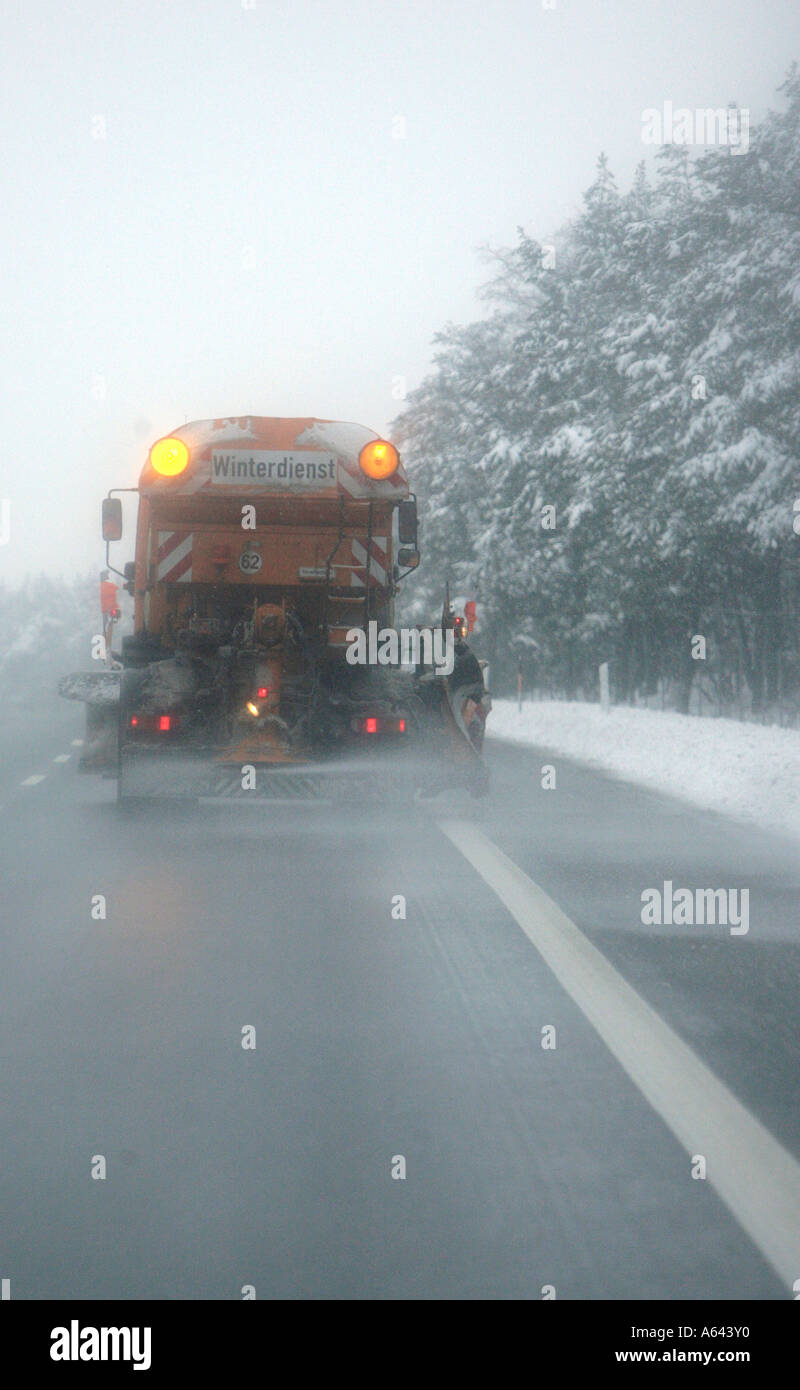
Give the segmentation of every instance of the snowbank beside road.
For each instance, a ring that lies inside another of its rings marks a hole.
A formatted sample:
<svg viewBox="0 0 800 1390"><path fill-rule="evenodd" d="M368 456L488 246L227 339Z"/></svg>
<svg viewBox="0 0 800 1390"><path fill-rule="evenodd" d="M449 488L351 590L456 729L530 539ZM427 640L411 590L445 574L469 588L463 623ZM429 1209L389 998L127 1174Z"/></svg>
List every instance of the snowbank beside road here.
<svg viewBox="0 0 800 1390"><path fill-rule="evenodd" d="M487 724L487 734L494 738L535 745L708 808L800 838L800 731L621 706L606 713L596 704L549 701L525 703L520 713L514 700L495 700Z"/></svg>

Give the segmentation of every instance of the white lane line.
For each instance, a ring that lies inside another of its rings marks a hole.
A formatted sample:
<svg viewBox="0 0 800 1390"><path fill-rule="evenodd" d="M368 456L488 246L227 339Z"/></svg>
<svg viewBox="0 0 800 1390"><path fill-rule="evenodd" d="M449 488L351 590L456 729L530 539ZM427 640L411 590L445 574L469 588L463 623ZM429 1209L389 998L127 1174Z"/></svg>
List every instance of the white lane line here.
<svg viewBox="0 0 800 1390"><path fill-rule="evenodd" d="M71 747L79 747L83 746L83 740L76 738L71 741Z"/></svg>
<svg viewBox="0 0 800 1390"><path fill-rule="evenodd" d="M69 761L71 754L61 754L54 757L53 762L56 763L65 763Z"/></svg>
<svg viewBox="0 0 800 1390"><path fill-rule="evenodd" d="M468 822L441 821L440 828L505 905L560 982L651 1105L656 1110L689 1154L706 1156L708 1180L790 1291L800 1275L800 1164L733 1095L634 990L551 899L481 831Z"/></svg>
<svg viewBox="0 0 800 1390"><path fill-rule="evenodd" d="M21 782L20 786L32 786L39 783L45 779L46 774L34 774Z"/></svg>

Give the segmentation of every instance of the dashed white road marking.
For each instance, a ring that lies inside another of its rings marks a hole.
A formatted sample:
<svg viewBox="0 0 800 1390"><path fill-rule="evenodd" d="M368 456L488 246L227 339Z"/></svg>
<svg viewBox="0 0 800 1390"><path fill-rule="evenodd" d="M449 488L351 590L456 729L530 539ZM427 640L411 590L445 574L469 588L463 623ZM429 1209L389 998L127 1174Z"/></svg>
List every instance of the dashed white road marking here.
<svg viewBox="0 0 800 1390"><path fill-rule="evenodd" d="M649 1103L653 1106L689 1155L705 1155L708 1180L787 1287L787 1297L800 1273L800 1164L735 1097L635 991L541 888L476 827L467 822L442 820L439 827L503 903ZM688 1161L685 1177L690 1182Z"/></svg>
<svg viewBox="0 0 800 1390"><path fill-rule="evenodd" d="M53 758L53 763L65 763L69 761L71 756L70 754L60 754Z"/></svg>
<svg viewBox="0 0 800 1390"><path fill-rule="evenodd" d="M45 780L46 774L35 774L22 781L20 785L24 787L27 786L33 786Z"/></svg>
<svg viewBox="0 0 800 1390"><path fill-rule="evenodd" d="M71 747L79 747L83 746L83 739L76 738L71 741Z"/></svg>

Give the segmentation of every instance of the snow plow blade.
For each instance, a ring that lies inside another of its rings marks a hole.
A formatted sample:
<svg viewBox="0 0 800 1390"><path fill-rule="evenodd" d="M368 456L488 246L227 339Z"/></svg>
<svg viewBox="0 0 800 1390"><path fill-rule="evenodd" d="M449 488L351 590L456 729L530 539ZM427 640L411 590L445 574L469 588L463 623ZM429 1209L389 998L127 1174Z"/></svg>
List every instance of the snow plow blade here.
<svg viewBox="0 0 800 1390"><path fill-rule="evenodd" d="M96 672L80 672L61 677L57 688L60 696L84 703L86 707L86 722L84 743L78 763L78 771L115 775L117 768L118 714L119 708L121 671L104 669Z"/></svg>

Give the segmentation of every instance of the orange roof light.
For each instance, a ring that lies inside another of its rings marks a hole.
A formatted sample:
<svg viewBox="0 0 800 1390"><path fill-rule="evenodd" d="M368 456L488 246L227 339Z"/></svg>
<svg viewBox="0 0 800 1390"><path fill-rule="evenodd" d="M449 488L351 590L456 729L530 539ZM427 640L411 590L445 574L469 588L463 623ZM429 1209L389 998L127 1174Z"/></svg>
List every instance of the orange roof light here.
<svg viewBox="0 0 800 1390"><path fill-rule="evenodd" d="M176 437L167 437L159 440L152 446L149 457L151 465L155 472L163 476L176 476L185 470L189 461L189 453L187 445L180 439Z"/></svg>
<svg viewBox="0 0 800 1390"><path fill-rule="evenodd" d="M389 478L396 470L399 464L399 455L394 445L387 441L379 439L368 442L361 450L359 456L359 465L367 477L377 480Z"/></svg>

